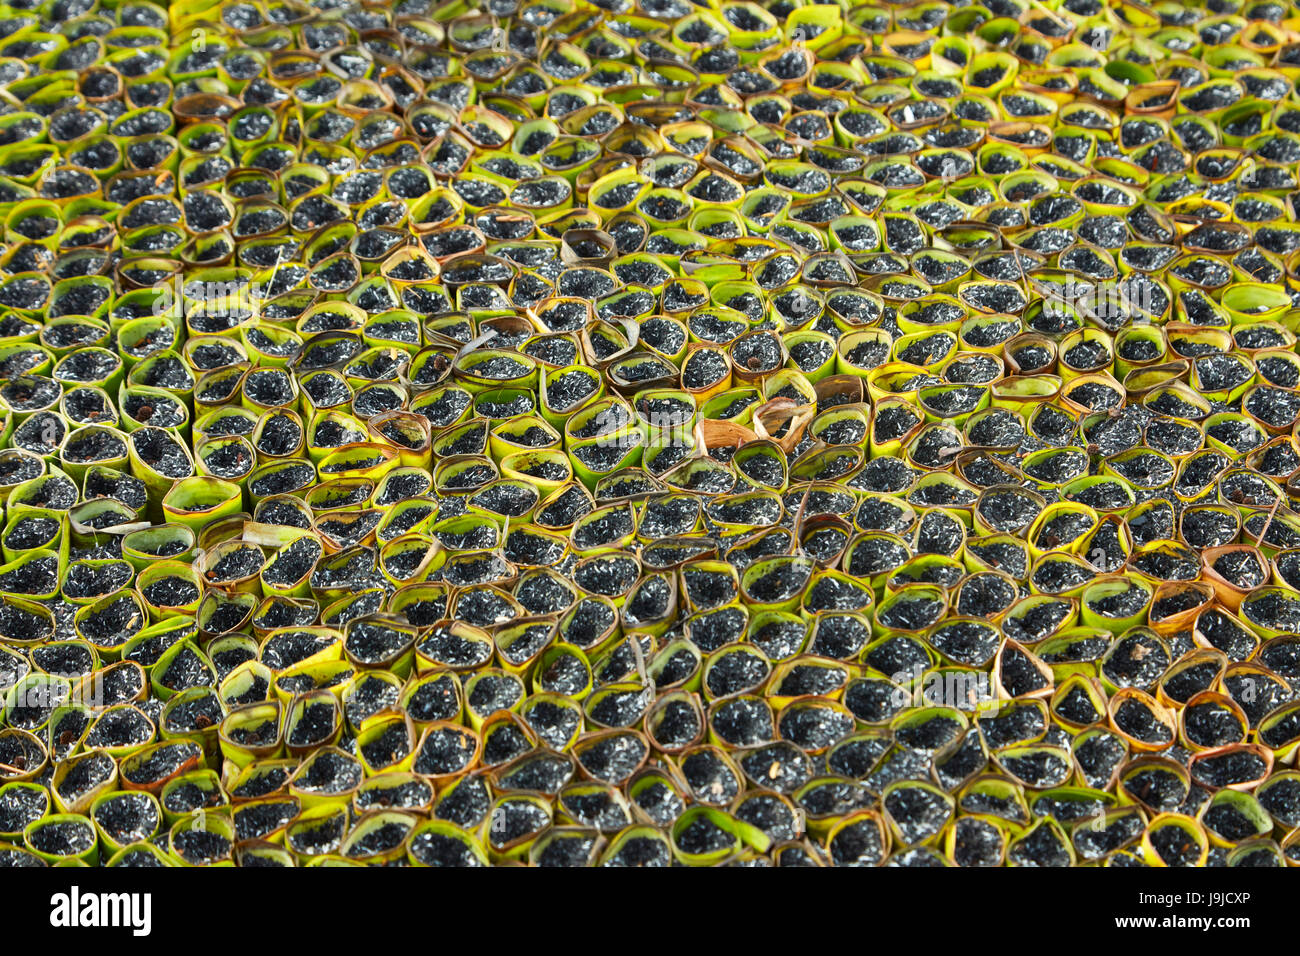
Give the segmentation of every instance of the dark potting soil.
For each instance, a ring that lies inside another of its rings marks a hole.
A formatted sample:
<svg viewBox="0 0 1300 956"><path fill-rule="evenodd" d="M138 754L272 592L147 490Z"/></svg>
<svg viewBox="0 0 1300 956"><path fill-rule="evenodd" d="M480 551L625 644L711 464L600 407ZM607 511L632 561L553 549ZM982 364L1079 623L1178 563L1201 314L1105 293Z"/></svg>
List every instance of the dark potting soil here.
<svg viewBox="0 0 1300 956"><path fill-rule="evenodd" d="M274 801L244 806L236 809L233 816L236 840L240 841L264 838L284 826L297 815L299 809L295 801Z"/></svg>
<svg viewBox="0 0 1300 956"><path fill-rule="evenodd" d="M486 716L498 710L510 710L524 697L524 689L517 679L508 675L484 674L475 681L467 696L467 703L478 714Z"/></svg>
<svg viewBox="0 0 1300 956"><path fill-rule="evenodd" d="M152 427L144 427L132 433L132 445L136 453L142 461L157 473L171 479L179 479L193 474L193 466L184 448L168 432Z"/></svg>
<svg viewBox="0 0 1300 956"><path fill-rule="evenodd" d="M179 691L195 687L207 686L212 683L214 676L208 663L194 650L189 647L182 647L180 651L169 661L157 678L160 683L172 690Z"/></svg>
<svg viewBox="0 0 1300 956"><path fill-rule="evenodd" d="M263 579L269 582L282 585L291 585L307 577L316 565L323 552L321 545L310 537L306 536L299 539L280 551L262 571Z"/></svg>
<svg viewBox="0 0 1300 956"><path fill-rule="evenodd" d="M43 790L28 788L10 788L0 795L0 833L20 833L30 824L44 816L50 805L49 797Z"/></svg>
<svg viewBox="0 0 1300 956"><path fill-rule="evenodd" d="M1162 723L1148 706L1130 698L1121 702L1115 713L1115 726L1128 735L1145 743L1152 744L1172 742L1172 732L1169 727Z"/></svg>
<svg viewBox="0 0 1300 956"><path fill-rule="evenodd" d="M217 582L238 581L258 573L263 568L264 558L260 549L250 544L227 551L206 570L205 577L209 582Z"/></svg>
<svg viewBox="0 0 1300 956"><path fill-rule="evenodd" d="M71 766L55 789L59 796L70 804L110 779L114 769L114 762L109 755L101 752L77 761Z"/></svg>
<svg viewBox="0 0 1300 956"><path fill-rule="evenodd" d="M337 725L337 711L332 705L321 703L313 703L304 708L289 734L288 743L294 746L308 746L318 744L326 740L331 736Z"/></svg>
<svg viewBox="0 0 1300 956"><path fill-rule="evenodd" d="M152 751L146 759L120 769L121 775L129 782L142 785L151 784L164 779L174 773L188 761L197 757L197 746L189 742L165 744Z"/></svg>
<svg viewBox="0 0 1300 956"><path fill-rule="evenodd" d="M1226 552L1218 557L1212 564L1215 571L1231 584L1245 591L1253 590L1263 584L1267 577L1267 572L1257 556L1252 552L1244 550Z"/></svg>
<svg viewBox="0 0 1300 956"><path fill-rule="evenodd" d="M88 850L95 843L95 835L93 829L87 822L48 822L31 831L27 838L33 848L39 852L51 855L64 857L75 856Z"/></svg>
<svg viewBox="0 0 1300 956"><path fill-rule="evenodd" d="M359 763L348 756L330 751L320 751L311 761L306 771L297 779L298 786L302 789L320 793L344 793L356 787L361 782L363 770Z"/></svg>
<svg viewBox="0 0 1300 956"><path fill-rule="evenodd" d="M101 804L94 812L95 822L117 843L123 846L147 838L157 831L161 821L157 805L143 794L124 793L117 795Z"/></svg>
<svg viewBox="0 0 1300 956"><path fill-rule="evenodd" d="M119 707L104 712L94 723L86 737L83 746L88 749L104 747L125 747L147 743L154 737L155 729L146 716L134 707ZM91 770L90 765L77 765L75 772L83 777ZM71 772L65 782L71 781ZM106 768L100 767L98 773ZM68 784L75 787L75 783Z"/></svg>
<svg viewBox="0 0 1300 956"><path fill-rule="evenodd" d="M112 647L120 645L133 636L144 626L145 620L135 602L128 597L123 596L100 608L96 612L85 617L80 624L80 634L93 644L102 647Z"/></svg>
<svg viewBox="0 0 1300 956"><path fill-rule="evenodd" d="M1223 787L1246 783L1262 778L1267 770L1267 765L1263 757L1253 751L1245 750L1233 750L1199 759L1192 766L1192 775L1194 780L1208 787Z"/></svg>
<svg viewBox="0 0 1300 956"><path fill-rule="evenodd" d="M54 540L60 530L60 522L53 518L42 516L23 517L13 525L4 539L4 546L14 551L27 551L42 547Z"/></svg>
<svg viewBox="0 0 1300 956"><path fill-rule="evenodd" d="M203 731L218 725L224 715L220 701L214 694L209 693L190 700L185 700L171 708L164 722L165 729L171 733L190 733Z"/></svg>
<svg viewBox="0 0 1300 956"><path fill-rule="evenodd" d="M1169 824L1160 827L1150 834L1149 839L1152 847L1165 865L1172 867L1194 866L1199 858L1200 848L1190 831L1181 826Z"/></svg>
<svg viewBox="0 0 1300 956"><path fill-rule="evenodd" d="M156 607L182 607L197 602L200 596L200 588L187 578L173 575L155 580L141 590L144 598Z"/></svg>
<svg viewBox="0 0 1300 956"><path fill-rule="evenodd" d="M229 839L217 832L199 829L184 829L172 835L172 846L181 857L192 864L202 864L215 862L228 856L231 850L231 843Z"/></svg>
<svg viewBox="0 0 1300 956"><path fill-rule="evenodd" d="M12 641L36 641L49 636L51 632L51 625L42 615L13 604L5 603L0 605L0 638ZM45 666L42 662L37 666ZM53 672L51 668L44 668Z"/></svg>

